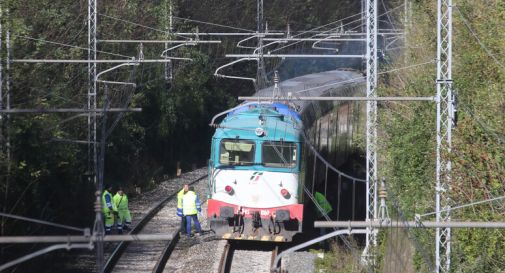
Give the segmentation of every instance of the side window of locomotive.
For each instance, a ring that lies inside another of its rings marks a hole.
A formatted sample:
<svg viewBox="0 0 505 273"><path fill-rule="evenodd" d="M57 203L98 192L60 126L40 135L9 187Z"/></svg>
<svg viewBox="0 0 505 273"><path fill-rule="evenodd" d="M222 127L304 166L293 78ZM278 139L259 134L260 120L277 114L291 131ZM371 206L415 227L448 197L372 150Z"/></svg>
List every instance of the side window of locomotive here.
<svg viewBox="0 0 505 273"><path fill-rule="evenodd" d="M220 144L219 163L225 165L250 165L254 163L255 145L253 141L242 140L230 139L223 139Z"/></svg>
<svg viewBox="0 0 505 273"><path fill-rule="evenodd" d="M289 168L293 168L297 166L297 157L298 152L296 143L288 142L264 142L262 146L262 162L264 166L268 167Z"/></svg>

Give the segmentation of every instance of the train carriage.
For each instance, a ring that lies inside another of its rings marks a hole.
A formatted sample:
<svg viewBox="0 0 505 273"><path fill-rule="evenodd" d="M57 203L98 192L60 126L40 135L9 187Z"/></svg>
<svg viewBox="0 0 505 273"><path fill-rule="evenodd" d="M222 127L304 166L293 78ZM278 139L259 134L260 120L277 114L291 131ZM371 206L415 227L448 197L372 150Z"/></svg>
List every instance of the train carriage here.
<svg viewBox="0 0 505 273"><path fill-rule="evenodd" d="M302 157L303 131L316 150L323 153L335 167L343 166L344 162L356 162L355 155L363 135L364 121L363 107L359 103L339 102L320 102L294 101L289 105L281 103L247 103L222 113L228 116L218 125L212 140L211 155L209 162L209 185L208 218L212 229L222 238L234 239L291 241L295 234L301 233L304 222L306 230L316 217L315 209L308 199L304 200L304 184L313 190L322 189L326 181L333 181L328 187L343 186L333 201L337 208L335 218L340 219L359 219L364 213L364 202L360 198L365 195L363 185L359 184L348 188L349 182L336 178L333 174L323 175L329 170L322 164L312 164L308 149L306 155ZM254 96L265 97L283 93L287 97L298 94L310 96L355 96L364 92L364 79L361 74L351 71L333 70L296 77L257 91ZM308 168L301 163L303 159L312 167ZM353 164L351 171L356 171Z"/></svg>
<svg viewBox="0 0 505 273"><path fill-rule="evenodd" d="M217 236L227 239L240 239L284 242L291 241L293 236L301 231L303 219L303 188L300 174L302 142L301 135L302 125L299 114L290 106L280 103L250 103L241 106L230 112L218 126L212 140L211 157L209 161L209 182L208 217L211 229L215 231Z"/></svg>

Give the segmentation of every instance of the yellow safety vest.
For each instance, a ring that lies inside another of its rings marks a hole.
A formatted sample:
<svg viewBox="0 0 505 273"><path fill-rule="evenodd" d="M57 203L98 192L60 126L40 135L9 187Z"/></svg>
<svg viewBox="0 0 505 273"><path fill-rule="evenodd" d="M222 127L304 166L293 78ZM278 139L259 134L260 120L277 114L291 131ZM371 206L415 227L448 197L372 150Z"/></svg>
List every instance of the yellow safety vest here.
<svg viewBox="0 0 505 273"><path fill-rule="evenodd" d="M110 198L110 201L112 206L112 210L115 211L117 211L117 209L114 203L112 195L106 190L105 189L102 195L102 202L103 212L104 214L108 214L110 211L110 210L106 202L106 196L107 194Z"/></svg>
<svg viewBox="0 0 505 273"><path fill-rule="evenodd" d="M119 211L127 211L128 209L128 199L125 193L122 196L119 194L117 192L113 199L115 205Z"/></svg>
<svg viewBox="0 0 505 273"><path fill-rule="evenodd" d="M177 208L182 209L182 201L184 194L184 189L182 189L182 190L178 192L177 197Z"/></svg>
<svg viewBox="0 0 505 273"><path fill-rule="evenodd" d="M192 191L188 191L188 192L184 194L182 200L182 204L183 214L186 215L193 215L197 214L197 203L196 205L197 195Z"/></svg>

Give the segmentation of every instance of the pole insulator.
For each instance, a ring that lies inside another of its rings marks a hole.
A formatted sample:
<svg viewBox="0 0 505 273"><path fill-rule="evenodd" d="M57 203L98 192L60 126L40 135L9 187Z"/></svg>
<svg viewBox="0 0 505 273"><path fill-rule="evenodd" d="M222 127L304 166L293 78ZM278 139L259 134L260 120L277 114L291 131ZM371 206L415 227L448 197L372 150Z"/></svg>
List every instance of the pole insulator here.
<svg viewBox="0 0 505 273"><path fill-rule="evenodd" d="M387 198L387 193L386 189L381 187L379 190L379 198Z"/></svg>
<svg viewBox="0 0 505 273"><path fill-rule="evenodd" d="M101 193L100 191L96 191L95 194L96 198L97 197L95 202L94 205L95 212L98 213L102 211L102 206L101 201L99 197L100 197Z"/></svg>

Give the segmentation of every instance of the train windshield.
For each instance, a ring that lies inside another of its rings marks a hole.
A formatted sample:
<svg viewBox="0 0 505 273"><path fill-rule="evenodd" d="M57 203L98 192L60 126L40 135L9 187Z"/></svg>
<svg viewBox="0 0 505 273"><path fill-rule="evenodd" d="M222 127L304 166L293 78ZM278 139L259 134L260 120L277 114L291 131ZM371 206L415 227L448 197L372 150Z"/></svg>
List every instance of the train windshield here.
<svg viewBox="0 0 505 273"><path fill-rule="evenodd" d="M288 168L293 168L297 166L297 147L296 143L288 142L264 142L262 146L262 161L263 165L267 167Z"/></svg>
<svg viewBox="0 0 505 273"><path fill-rule="evenodd" d="M255 145L253 141L232 139L222 139L220 146L220 155L219 160L220 164L227 165L252 165L254 162Z"/></svg>

